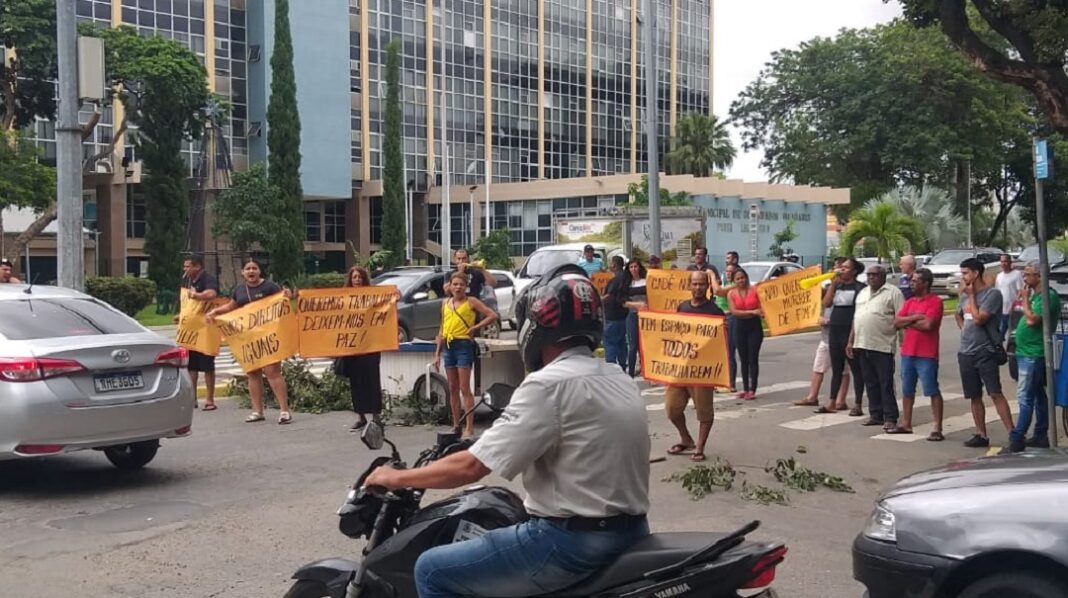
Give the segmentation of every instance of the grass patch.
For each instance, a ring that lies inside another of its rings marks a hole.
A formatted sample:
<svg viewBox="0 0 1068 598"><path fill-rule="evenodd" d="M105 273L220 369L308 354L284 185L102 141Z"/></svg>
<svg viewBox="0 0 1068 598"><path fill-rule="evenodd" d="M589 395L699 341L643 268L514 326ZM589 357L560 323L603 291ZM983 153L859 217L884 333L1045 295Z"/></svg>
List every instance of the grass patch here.
<svg viewBox="0 0 1068 598"><path fill-rule="evenodd" d="M960 300L959 297L950 297L943 300L944 309L944 313L948 314L955 313L958 309Z"/></svg>
<svg viewBox="0 0 1068 598"><path fill-rule="evenodd" d="M142 325L147 327L158 326L166 326L175 325L174 318L175 314L165 314L161 315L156 313L156 304L152 303L141 310L135 315L135 319Z"/></svg>

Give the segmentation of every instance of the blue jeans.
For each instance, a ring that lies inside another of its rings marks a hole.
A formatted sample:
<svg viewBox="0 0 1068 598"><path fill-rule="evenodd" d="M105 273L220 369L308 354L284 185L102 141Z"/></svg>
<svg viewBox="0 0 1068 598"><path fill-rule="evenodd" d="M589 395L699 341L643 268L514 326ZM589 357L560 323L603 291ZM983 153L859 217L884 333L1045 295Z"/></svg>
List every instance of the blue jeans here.
<svg viewBox="0 0 1068 598"><path fill-rule="evenodd" d="M605 352L605 360L609 363L615 363L621 366L625 372L627 369L627 340L626 336L627 320L626 318L617 320L604 320L604 327L603 344Z"/></svg>
<svg viewBox="0 0 1068 598"><path fill-rule="evenodd" d="M941 396L938 380L939 364L937 359L902 355L901 362L902 396L916 398L917 381L921 383L925 395L929 397Z"/></svg>
<svg viewBox="0 0 1068 598"><path fill-rule="evenodd" d="M737 320L732 316L727 316L727 326L728 358L730 388L736 388L737 366L736 356L737 348L735 333L737 326Z"/></svg>
<svg viewBox="0 0 1068 598"><path fill-rule="evenodd" d="M638 312L632 311L627 315L626 326L626 337L628 349L627 368L629 375L634 376L638 363L639 344L638 321Z"/></svg>
<svg viewBox="0 0 1068 598"><path fill-rule="evenodd" d="M1018 400L1020 409L1016 425L1011 435L1014 441L1024 442L1033 414L1035 418L1034 437L1044 437L1048 434L1049 418L1048 406L1045 387L1046 379L1045 358L1034 358L1017 356L1017 360L1019 372L1018 387Z"/></svg>
<svg viewBox="0 0 1068 598"><path fill-rule="evenodd" d="M470 596L522 597L552 593L574 585L610 563L620 554L650 532L644 519L618 530L590 532L586 531L570 531L544 519L534 518L527 522L491 531L476 539L436 547L423 553L418 559L415 568L415 579L419 597L424 598L438 598Z"/></svg>
<svg viewBox="0 0 1068 598"><path fill-rule="evenodd" d="M1011 316L1011 311L1010 314L1003 314L999 321L999 328L1000 336L1003 341L1008 341L1006 334L1008 330L1009 325Z"/></svg>

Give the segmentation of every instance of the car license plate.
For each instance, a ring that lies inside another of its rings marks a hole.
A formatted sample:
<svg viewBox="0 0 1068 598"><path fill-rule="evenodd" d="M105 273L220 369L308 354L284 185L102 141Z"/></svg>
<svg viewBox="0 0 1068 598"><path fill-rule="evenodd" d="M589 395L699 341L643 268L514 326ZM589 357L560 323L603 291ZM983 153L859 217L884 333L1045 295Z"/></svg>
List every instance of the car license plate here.
<svg viewBox="0 0 1068 598"><path fill-rule="evenodd" d="M123 372L95 375L93 379L96 392L101 393L128 390L140 389L145 387L143 376L139 370L135 372Z"/></svg>

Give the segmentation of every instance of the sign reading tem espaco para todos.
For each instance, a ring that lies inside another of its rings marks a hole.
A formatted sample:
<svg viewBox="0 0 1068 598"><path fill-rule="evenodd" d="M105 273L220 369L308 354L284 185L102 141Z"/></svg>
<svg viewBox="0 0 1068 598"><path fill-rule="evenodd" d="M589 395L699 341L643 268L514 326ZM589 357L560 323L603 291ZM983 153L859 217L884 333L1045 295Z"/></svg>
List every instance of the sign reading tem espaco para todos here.
<svg viewBox="0 0 1068 598"><path fill-rule="evenodd" d="M676 386L719 387L729 387L728 372L728 351L725 318L720 316L710 316L675 313L660 313L644 310L639 313L639 334L643 377L648 380Z"/></svg>
<svg viewBox="0 0 1068 598"><path fill-rule="evenodd" d="M807 289L802 288L801 281L805 279L818 276L822 273L820 266L813 266L808 268L758 284L756 288L770 335L781 335L799 330L818 326L822 311L822 285L816 284Z"/></svg>
<svg viewBox="0 0 1068 598"><path fill-rule="evenodd" d="M297 327L299 334L299 349L301 356L307 358L348 356L397 350L399 346L398 334L397 287L390 285L305 290L300 292L297 302Z"/></svg>
<svg viewBox="0 0 1068 598"><path fill-rule="evenodd" d="M282 292L251 303L229 313L217 316L216 321L232 351L234 357L245 373L256 371L268 365L281 362L295 355L298 349L296 314L289 299Z"/></svg>

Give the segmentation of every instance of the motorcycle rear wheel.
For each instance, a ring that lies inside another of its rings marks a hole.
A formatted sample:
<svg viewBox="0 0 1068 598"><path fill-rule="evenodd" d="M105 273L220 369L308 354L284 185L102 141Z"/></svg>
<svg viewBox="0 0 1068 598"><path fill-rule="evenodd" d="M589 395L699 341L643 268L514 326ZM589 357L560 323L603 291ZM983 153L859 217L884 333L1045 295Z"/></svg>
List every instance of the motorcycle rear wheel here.
<svg viewBox="0 0 1068 598"><path fill-rule="evenodd" d="M317 581L307 580L297 580L291 587L283 598L330 598L330 594L326 584Z"/></svg>

